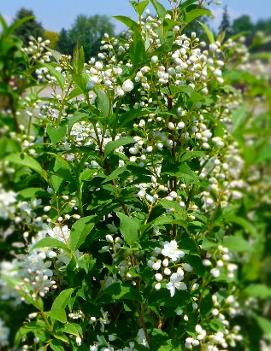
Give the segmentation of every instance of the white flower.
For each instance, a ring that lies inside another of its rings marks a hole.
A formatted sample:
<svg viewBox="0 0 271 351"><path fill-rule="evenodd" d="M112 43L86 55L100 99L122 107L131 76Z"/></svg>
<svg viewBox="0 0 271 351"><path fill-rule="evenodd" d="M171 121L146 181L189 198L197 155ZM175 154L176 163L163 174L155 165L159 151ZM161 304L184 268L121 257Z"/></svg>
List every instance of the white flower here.
<svg viewBox="0 0 271 351"><path fill-rule="evenodd" d="M159 282L163 280L163 277L161 273L156 273L155 275L155 279Z"/></svg>
<svg viewBox="0 0 271 351"><path fill-rule="evenodd" d="M151 58L151 62L155 64L156 63L158 62L158 57L156 56L152 56Z"/></svg>
<svg viewBox="0 0 271 351"><path fill-rule="evenodd" d="M185 127L185 123L181 121L181 123L180 121L177 125L177 129L183 129Z"/></svg>
<svg viewBox="0 0 271 351"><path fill-rule="evenodd" d="M15 208L14 205L16 202L16 198L17 194L15 192L11 191L5 191L5 190L0 188L0 217L4 218L2 219L7 219L10 213L14 213L15 212Z"/></svg>
<svg viewBox="0 0 271 351"><path fill-rule="evenodd" d="M124 91L121 87L117 87L115 90L115 92L116 96L120 96L118 97L124 96L125 92Z"/></svg>
<svg viewBox="0 0 271 351"><path fill-rule="evenodd" d="M106 237L106 241L110 242L111 243L115 242L114 241L113 237L111 236L113 235L107 234Z"/></svg>
<svg viewBox="0 0 271 351"><path fill-rule="evenodd" d="M173 122L169 122L168 124L168 128L171 130L174 130L175 128L175 126Z"/></svg>
<svg viewBox="0 0 271 351"><path fill-rule="evenodd" d="M152 264L152 268L155 270L159 270L161 266L161 260L159 260L157 261Z"/></svg>
<svg viewBox="0 0 271 351"><path fill-rule="evenodd" d="M49 236L50 236L61 241L66 242L67 242L70 236L70 231L67 225L62 226L64 227L60 226L56 226L48 231Z"/></svg>
<svg viewBox="0 0 271 351"><path fill-rule="evenodd" d="M129 79L128 79L124 81L122 85L122 90L123 88L124 92L129 92L133 90L134 86L133 82Z"/></svg>
<svg viewBox="0 0 271 351"><path fill-rule="evenodd" d="M187 263L185 263L182 265L184 270L188 272L192 272L193 271L193 267L189 264Z"/></svg>
<svg viewBox="0 0 271 351"><path fill-rule="evenodd" d="M9 330L5 325L3 320L1 318L0 320L0 346L6 346L10 343L8 341L9 335Z"/></svg>
<svg viewBox="0 0 271 351"><path fill-rule="evenodd" d="M136 341L139 342L137 343L146 347L149 347L148 342L146 339L145 334L143 329L139 329L137 334Z"/></svg>
<svg viewBox="0 0 271 351"><path fill-rule="evenodd" d="M215 268L214 268L212 269L211 269L210 273L212 274L210 275L214 275L212 276L216 278L220 276L220 272L219 269Z"/></svg>
<svg viewBox="0 0 271 351"><path fill-rule="evenodd" d="M183 278L183 276L177 273L173 273L170 278L170 282L167 284L167 288L170 292L171 297L173 297L175 294L175 290L187 290L187 287L185 283L181 282L181 281Z"/></svg>
<svg viewBox="0 0 271 351"><path fill-rule="evenodd" d="M168 257L172 259L172 261L176 261L180 258L184 256L184 252L183 251L178 249L177 241L173 240L170 242L166 242L165 241L164 246L161 252L165 257Z"/></svg>
<svg viewBox="0 0 271 351"><path fill-rule="evenodd" d="M170 275L171 274L171 270L169 268L165 268L164 271L165 276L166 275Z"/></svg>
<svg viewBox="0 0 271 351"><path fill-rule="evenodd" d="M155 285L155 289L158 290L162 289L161 288L161 283L156 283Z"/></svg>

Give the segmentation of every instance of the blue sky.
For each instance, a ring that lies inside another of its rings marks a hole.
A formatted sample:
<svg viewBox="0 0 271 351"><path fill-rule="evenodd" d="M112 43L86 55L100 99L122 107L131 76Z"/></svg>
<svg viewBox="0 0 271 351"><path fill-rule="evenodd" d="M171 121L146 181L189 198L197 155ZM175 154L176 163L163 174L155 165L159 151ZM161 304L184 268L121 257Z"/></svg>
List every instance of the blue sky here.
<svg viewBox="0 0 271 351"><path fill-rule="evenodd" d="M108 16L119 15L132 15L133 11L129 4L129 0L0 0L0 13L10 22L20 7L25 7L33 10L38 19L46 29L58 31L63 27L68 28L72 25L77 14L83 14L91 15L98 14L107 14ZM243 14L249 14L254 20L271 17L271 0L222 0L223 4L227 4L232 18L238 17ZM220 22L222 11L222 7L220 6L214 9L215 19L213 23L214 28ZM168 0L160 0L162 3L167 4ZM117 24L117 29L121 28Z"/></svg>

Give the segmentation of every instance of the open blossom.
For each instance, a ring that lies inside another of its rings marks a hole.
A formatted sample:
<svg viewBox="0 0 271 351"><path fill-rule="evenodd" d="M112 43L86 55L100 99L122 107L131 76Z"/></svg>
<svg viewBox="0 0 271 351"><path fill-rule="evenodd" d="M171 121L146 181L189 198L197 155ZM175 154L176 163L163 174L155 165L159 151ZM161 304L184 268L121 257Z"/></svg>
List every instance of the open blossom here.
<svg viewBox="0 0 271 351"><path fill-rule="evenodd" d="M181 274L177 273L173 273L170 278L170 282L167 284L167 288L170 292L171 297L173 297L175 294L175 290L187 290L187 287L185 283L183 282L182 281L184 276Z"/></svg>
<svg viewBox="0 0 271 351"><path fill-rule="evenodd" d="M69 240L70 234L70 230L67 225L61 226L58 225L53 228L54 229L49 229L48 234L53 238L57 239L61 241L66 242Z"/></svg>
<svg viewBox="0 0 271 351"><path fill-rule="evenodd" d="M166 257L168 257L172 259L172 261L176 261L184 256L184 252L182 250L178 249L178 246L176 240L172 240L172 241L164 243L164 247L161 252Z"/></svg>
<svg viewBox="0 0 271 351"><path fill-rule="evenodd" d="M5 191L4 189L0 188L0 217L4 218L2 219L7 219L9 215L9 213L14 213L15 210L14 205L16 202L16 193L10 190L11 191Z"/></svg>

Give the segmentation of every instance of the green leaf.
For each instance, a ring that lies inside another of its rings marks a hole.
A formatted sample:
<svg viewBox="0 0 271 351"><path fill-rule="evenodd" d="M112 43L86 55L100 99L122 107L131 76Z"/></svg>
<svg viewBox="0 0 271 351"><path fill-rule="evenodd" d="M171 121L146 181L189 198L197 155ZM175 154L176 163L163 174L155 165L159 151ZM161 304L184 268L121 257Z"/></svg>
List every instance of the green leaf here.
<svg viewBox="0 0 271 351"><path fill-rule="evenodd" d="M61 327L61 331L68 334L76 336L82 336L82 328L79 324L73 323L67 323L62 329Z"/></svg>
<svg viewBox="0 0 271 351"><path fill-rule="evenodd" d="M171 213L174 213L174 216L177 212L178 216L178 219L183 219L184 221L187 217L187 214L185 209L180 206L178 202L174 201L172 201L165 199L161 199L159 202L159 203L163 208L168 209L175 210Z"/></svg>
<svg viewBox="0 0 271 351"><path fill-rule="evenodd" d="M57 127L56 127L49 125L47 127L47 134L48 134L50 139L53 144L55 144L63 140L66 135L67 130L67 126L65 125Z"/></svg>
<svg viewBox="0 0 271 351"><path fill-rule="evenodd" d="M36 197L37 197L37 193L43 193L45 192L44 189L40 188L32 187L31 188L27 188L22 190L19 192L20 196L26 199L30 199Z"/></svg>
<svg viewBox="0 0 271 351"><path fill-rule="evenodd" d="M199 21L198 22L204 30L209 40L210 44L214 43L215 41L214 35L213 33L206 24Z"/></svg>
<svg viewBox="0 0 271 351"><path fill-rule="evenodd" d="M107 93L103 90L96 87L94 90L97 95L96 101L97 105L97 106L103 117L108 117L111 113L111 104L110 99Z"/></svg>
<svg viewBox="0 0 271 351"><path fill-rule="evenodd" d="M258 324L264 333L265 335L270 337L271 335L271 321L263 317L257 316L255 318Z"/></svg>
<svg viewBox="0 0 271 351"><path fill-rule="evenodd" d="M116 169L107 177L106 178L102 183L103 184L118 178L119 176L125 172L129 172L128 171L126 167L120 167Z"/></svg>
<svg viewBox="0 0 271 351"><path fill-rule="evenodd" d="M55 158L55 162L53 170L57 175L65 179L70 180L71 176L71 164L65 159L59 155L58 154L54 154Z"/></svg>
<svg viewBox="0 0 271 351"><path fill-rule="evenodd" d="M84 181L88 180L93 177L96 172L97 174L97 170L95 169L85 169L80 173L79 178L80 183L84 182Z"/></svg>
<svg viewBox="0 0 271 351"><path fill-rule="evenodd" d="M48 237L42 239L38 242L32 247L32 250L42 248L47 248L62 249L66 251L68 251L68 249L66 245L62 242L54 238Z"/></svg>
<svg viewBox="0 0 271 351"><path fill-rule="evenodd" d="M67 320L65 309L68 304L72 294L74 290L73 288L69 288L60 292L60 293L55 299L52 305L51 309L49 313L51 317L52 318L66 324Z"/></svg>
<svg viewBox="0 0 271 351"><path fill-rule="evenodd" d="M201 157L206 153L202 151L187 151L182 155L180 160L183 162L196 158L200 158Z"/></svg>
<svg viewBox="0 0 271 351"><path fill-rule="evenodd" d="M145 44L139 31L135 31L133 35L133 40L130 51L131 53L131 59L134 65L138 66L144 62L145 62L146 58Z"/></svg>
<svg viewBox="0 0 271 351"><path fill-rule="evenodd" d="M95 216L86 216L88 217L83 217L76 221L73 225L71 230L69 246L74 251L78 249L85 241L87 237L90 233L94 226L93 219L94 221Z"/></svg>
<svg viewBox="0 0 271 351"><path fill-rule="evenodd" d="M42 65L47 68L51 76L53 76L56 80L58 84L62 91L63 89L64 91L65 80L61 72L57 71L52 64L46 64L46 63Z"/></svg>
<svg viewBox="0 0 271 351"><path fill-rule="evenodd" d="M139 16L143 16L142 15L145 10L145 9L149 3L149 0L144 0L139 2L135 1L131 1L132 5L136 11Z"/></svg>
<svg viewBox="0 0 271 351"><path fill-rule="evenodd" d="M130 110L125 112L122 114L118 115L119 125L122 127L129 125L134 119L141 117L147 112L139 109L130 109Z"/></svg>
<svg viewBox="0 0 271 351"><path fill-rule="evenodd" d="M212 14L210 10L206 9L196 9L189 11L185 16L184 22L185 20L185 26L186 26L193 21L198 18L204 16L211 16Z"/></svg>
<svg viewBox="0 0 271 351"><path fill-rule="evenodd" d="M134 21L130 18L125 16L114 16L112 17L126 25L127 27L133 31L135 31L139 30L139 25Z"/></svg>
<svg viewBox="0 0 271 351"><path fill-rule="evenodd" d="M159 18L163 20L164 19L167 12L166 8L159 2L156 0L151 0L151 2L155 9L159 17Z"/></svg>
<svg viewBox="0 0 271 351"><path fill-rule="evenodd" d="M73 56L73 68L76 75L80 75L84 68L85 60L84 50L83 47L77 47L74 49Z"/></svg>
<svg viewBox="0 0 271 351"><path fill-rule="evenodd" d="M163 226L169 224L178 224L184 227L186 227L186 223L184 219L185 217L185 216L183 212L175 212L177 213L168 214L164 214L158 217L154 220L151 223L152 227L156 227Z"/></svg>
<svg viewBox="0 0 271 351"><path fill-rule="evenodd" d="M39 174L47 181L47 174L45 170L43 169L42 168L38 161L31 157L26 154L22 154L18 153L17 154L13 154L6 157L5 160L10 162L13 163L14 163L23 167L27 167L33 170Z"/></svg>
<svg viewBox="0 0 271 351"><path fill-rule="evenodd" d="M54 351L65 351L64 347L60 344L62 343L56 340L52 340L50 343L50 348Z"/></svg>
<svg viewBox="0 0 271 351"><path fill-rule="evenodd" d="M56 175L51 175L49 181L50 179L50 183L55 192L58 193L61 186L64 180L65 179L61 177Z"/></svg>
<svg viewBox="0 0 271 351"><path fill-rule="evenodd" d="M14 343L18 346L22 340L26 338L26 337L29 333L33 333L36 336L41 338L39 339L44 339L44 331L46 326L44 322L45 321L38 320L40 321L30 322L26 324L25 324L18 329L16 333Z"/></svg>
<svg viewBox="0 0 271 351"><path fill-rule="evenodd" d="M25 17L20 19L14 22L13 23L13 24L6 28L7 30L5 34L8 35L12 34L14 31L25 23L35 18L36 17L31 16L27 16Z"/></svg>
<svg viewBox="0 0 271 351"><path fill-rule="evenodd" d="M126 243L130 246L135 246L139 239L139 235L140 225L138 221L136 219L129 217L123 213L117 212L117 216L119 217L120 221L120 231L123 236Z"/></svg>
<svg viewBox="0 0 271 351"><path fill-rule="evenodd" d="M180 6L179 7L181 11L182 11L186 10L189 6L193 5L197 0L189 0L182 2Z"/></svg>
<svg viewBox="0 0 271 351"><path fill-rule="evenodd" d="M247 116L247 112L244 106L242 106L235 110L232 115L233 123L233 132L235 132L241 127L243 128L245 120L246 120Z"/></svg>
<svg viewBox="0 0 271 351"><path fill-rule="evenodd" d="M257 298L262 299L267 299L271 298L271 288L265 285L261 284L252 284L245 288L244 293L248 296Z"/></svg>
<svg viewBox="0 0 271 351"><path fill-rule="evenodd" d="M223 245L233 252L247 252L251 251L252 247L251 247L250 243L240 236L230 236L225 238L223 242Z"/></svg>
<svg viewBox="0 0 271 351"><path fill-rule="evenodd" d="M140 296L135 288L131 286L122 284L117 282L112 284L108 287L103 290L101 295L98 299L98 300L105 301L110 301L129 300L133 300L137 301L140 300Z"/></svg>
<svg viewBox="0 0 271 351"><path fill-rule="evenodd" d="M199 182L199 178L197 174L185 163L183 163L174 174L176 177L181 179L184 183L189 184L198 184Z"/></svg>
<svg viewBox="0 0 271 351"><path fill-rule="evenodd" d="M124 137L117 140L112 141L107 144L106 144L104 152L104 156L105 158L116 149L122 146L133 143L135 142L133 138L131 137Z"/></svg>
<svg viewBox="0 0 271 351"><path fill-rule="evenodd" d="M239 217L233 214L228 214L226 213L222 216L224 216L226 221L229 223L234 223L241 226L246 232L250 233L252 237L256 238L258 237L258 233L256 228L247 220L245 218Z"/></svg>

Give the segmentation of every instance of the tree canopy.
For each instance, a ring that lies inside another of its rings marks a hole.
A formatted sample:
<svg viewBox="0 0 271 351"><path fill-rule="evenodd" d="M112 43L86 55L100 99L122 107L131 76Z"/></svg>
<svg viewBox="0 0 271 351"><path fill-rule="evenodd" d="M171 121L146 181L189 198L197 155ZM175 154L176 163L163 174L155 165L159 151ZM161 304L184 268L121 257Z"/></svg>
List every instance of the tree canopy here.
<svg viewBox="0 0 271 351"><path fill-rule="evenodd" d="M26 22L16 29L14 33L20 38L21 38L25 45L27 45L30 36L32 36L36 38L39 37L44 37L44 28L43 28L41 23L36 21L35 15L34 14L32 10L24 9L26 8L21 8L17 13L15 18L14 21L15 22L18 20L31 16L33 18Z"/></svg>
<svg viewBox="0 0 271 351"><path fill-rule="evenodd" d="M226 37L228 37L231 33L232 31L230 17L229 15L227 6L225 6L223 14L221 23L219 27L219 32L225 32Z"/></svg>
<svg viewBox="0 0 271 351"><path fill-rule="evenodd" d="M114 32L114 27L112 23L107 16L103 16L97 15L91 16L79 15L76 19L74 24L70 30L61 29L61 30L57 46L59 50L66 54L71 54L76 46L82 46L84 49L86 60L95 55L99 52L100 43L105 33L112 35Z"/></svg>

